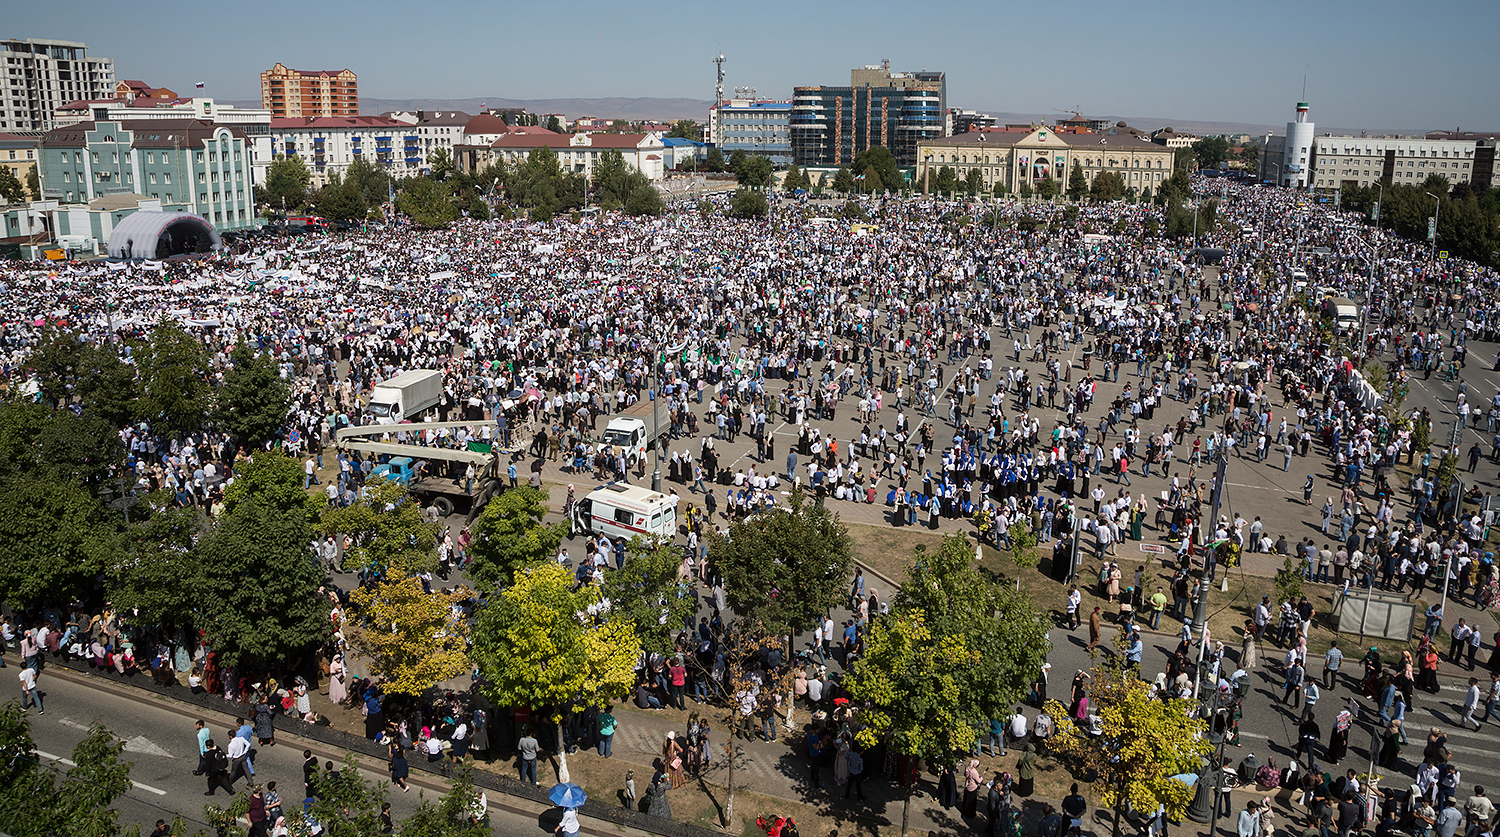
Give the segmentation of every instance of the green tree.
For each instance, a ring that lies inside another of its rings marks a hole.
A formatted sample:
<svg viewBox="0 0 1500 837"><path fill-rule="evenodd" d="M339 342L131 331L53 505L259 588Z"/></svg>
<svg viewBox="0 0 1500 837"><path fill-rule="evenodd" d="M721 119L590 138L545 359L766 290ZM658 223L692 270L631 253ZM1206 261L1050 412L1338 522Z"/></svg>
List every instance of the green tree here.
<svg viewBox="0 0 1500 837"><path fill-rule="evenodd" d="M616 119L611 122L610 128L608 130L609 133L622 133L628 131L630 127L629 122L623 119Z"/></svg>
<svg viewBox="0 0 1500 837"><path fill-rule="evenodd" d="M221 516L199 543L200 570L191 587L208 643L219 652L225 665L285 667L330 638L332 631L327 601L316 593L323 580L322 572L308 551L314 532L300 508L282 509L274 498L250 494Z"/></svg>
<svg viewBox="0 0 1500 837"><path fill-rule="evenodd" d="M76 398L86 413L95 415L116 427L132 422L137 413L138 388L135 367L120 360L112 347L83 340L76 332L48 329L40 338L26 357L25 369L36 377L42 396L53 406L70 404Z"/></svg>
<svg viewBox="0 0 1500 837"><path fill-rule="evenodd" d="M1224 137L1209 137L1198 140L1192 144L1192 150L1197 163L1201 168L1212 169L1220 169L1229 156L1229 143Z"/></svg>
<svg viewBox="0 0 1500 837"><path fill-rule="evenodd" d="M1197 166L1197 157L1192 147L1180 147L1175 150L1173 166L1175 171L1191 172Z"/></svg>
<svg viewBox="0 0 1500 837"><path fill-rule="evenodd" d="M1146 683L1119 662L1113 660L1094 669L1089 685L1090 708L1100 719L1102 731L1097 736L1072 720L1067 708L1055 700L1047 703L1046 711L1057 722L1057 730L1049 745L1075 760L1086 774L1093 776L1092 786L1101 802L1115 810L1113 837L1120 836L1121 811L1128 805L1134 811L1154 811L1163 806L1169 818L1181 820L1194 792L1175 775L1200 772L1212 748L1204 733L1206 723L1191 716L1181 700L1164 701L1151 696Z"/></svg>
<svg viewBox="0 0 1500 837"><path fill-rule="evenodd" d="M311 174L305 162L297 155L287 156L275 155L268 167L265 184L260 191L261 196L267 205L278 210L284 208L289 211L297 209L303 204L311 183Z"/></svg>
<svg viewBox="0 0 1500 837"><path fill-rule="evenodd" d="M1047 199L1055 198L1059 193L1059 187L1056 181L1049 174L1037 183L1036 188L1038 196Z"/></svg>
<svg viewBox="0 0 1500 837"><path fill-rule="evenodd" d="M387 201L390 193L390 179L387 173L374 164L357 157L347 168L343 177L343 183L348 187L357 190L362 197L364 205L368 208L377 208Z"/></svg>
<svg viewBox="0 0 1500 837"><path fill-rule="evenodd" d="M593 167L592 187L594 192L594 200L599 206L607 210L614 210L623 207L629 194L628 176L630 171L619 149L607 149L601 155Z"/></svg>
<svg viewBox="0 0 1500 837"><path fill-rule="evenodd" d="M313 802L307 810L313 820L323 825L325 837L369 837L380 833L379 814L390 784L366 779L354 754L346 754L340 768L334 774L322 769L314 773L311 779Z"/></svg>
<svg viewBox="0 0 1500 837"><path fill-rule="evenodd" d="M34 164L27 170L26 181L27 188L32 201L39 201L43 199L42 189L39 176L38 166Z"/></svg>
<svg viewBox="0 0 1500 837"><path fill-rule="evenodd" d="M742 187L735 191L731 199L731 214L740 218L764 218L769 212L769 205L764 194L753 189Z"/></svg>
<svg viewBox="0 0 1500 837"><path fill-rule="evenodd" d="M883 189L883 182L877 169L873 164L866 167L861 175L857 179L861 191L868 194L880 193Z"/></svg>
<svg viewBox="0 0 1500 837"><path fill-rule="evenodd" d="M1258 167L1259 154L1260 150L1259 146L1254 143L1246 143L1237 154L1237 158L1247 169L1254 170Z"/></svg>
<svg viewBox="0 0 1500 837"><path fill-rule="evenodd" d="M44 404L16 402L0 402L0 479L32 478L71 483L97 493L108 476L124 461L115 426L92 414L75 415L71 410L58 410Z"/></svg>
<svg viewBox="0 0 1500 837"><path fill-rule="evenodd" d="M789 194L794 193L796 190L806 188L803 181L804 177L799 169L794 163L786 171L781 182L782 190Z"/></svg>
<svg viewBox="0 0 1500 837"><path fill-rule="evenodd" d="M440 525L424 519L419 505L409 497L406 487L393 481L371 479L366 484L366 490L355 503L344 507L325 505L321 512L320 531L332 534L349 536L352 544L343 556L343 567L350 571L367 569L382 574L408 576L437 569L435 553Z"/></svg>
<svg viewBox="0 0 1500 837"><path fill-rule="evenodd" d="M732 524L726 536L710 531L708 562L723 577L727 601L737 613L760 622L776 634L793 634L808 629L820 615L830 610L843 596L843 585L851 567L851 545L847 530L834 513L821 504L808 503L806 495L795 488L788 504Z"/></svg>
<svg viewBox="0 0 1500 837"><path fill-rule="evenodd" d="M627 196L625 207L626 214L630 216L659 216L664 212L665 208L659 192L649 181L643 173L632 171L629 180L633 184Z"/></svg>
<svg viewBox="0 0 1500 837"><path fill-rule="evenodd" d="M427 155L426 161L429 168L429 175L433 180L442 181L455 171L451 153L447 147L439 146Z"/></svg>
<svg viewBox="0 0 1500 837"><path fill-rule="evenodd" d="M488 205L482 198L476 196L470 200L467 210L468 216L474 219L482 221L491 220L492 214Z"/></svg>
<svg viewBox="0 0 1500 837"><path fill-rule="evenodd" d="M0 707L0 750L7 758L0 770L0 829L15 837L114 837L123 833L118 821L119 812L110 806L132 788L129 778L132 762L119 759L125 745L97 720L90 725L85 738L72 750L72 766L65 772L56 772L37 751L25 713L15 700Z"/></svg>
<svg viewBox="0 0 1500 837"><path fill-rule="evenodd" d="M429 228L444 228L459 217L458 210L445 192L435 181L424 178L412 178L403 187L396 201L397 209L411 218L416 225Z"/></svg>
<svg viewBox="0 0 1500 837"><path fill-rule="evenodd" d="M624 567L604 576L603 596L611 602L610 616L629 622L645 651L670 655L674 649L673 638L696 608L697 602L691 581L678 576L682 563L680 551L670 543L651 543L637 536L630 541Z"/></svg>
<svg viewBox="0 0 1500 837"><path fill-rule="evenodd" d="M978 195L984 188L982 171L978 168L974 167L969 169L965 179L964 189L971 195Z"/></svg>
<svg viewBox="0 0 1500 837"><path fill-rule="evenodd" d="M75 598L91 592L96 576L111 564L121 545L115 515L108 512L92 494L73 482L36 476L16 476L0 479L0 535L9 545L0 561L0 598L25 609L51 598Z"/></svg>
<svg viewBox="0 0 1500 837"><path fill-rule="evenodd" d="M138 347L135 354L141 389L139 409L141 415L162 429L182 432L203 426L211 402L212 391L208 382L206 350L200 341L175 325L160 324L152 329L147 340Z"/></svg>
<svg viewBox="0 0 1500 837"><path fill-rule="evenodd" d="M110 557L104 576L115 606L123 612L135 612L141 622L187 625L192 619L198 603L192 600L190 586L199 569L199 557L195 550L195 541L201 531L199 510L190 506L176 507L171 492L159 491L136 499L130 504L129 523L125 530L122 548Z"/></svg>
<svg viewBox="0 0 1500 837"><path fill-rule="evenodd" d="M309 527L316 526L326 501L319 494L309 494L304 488L304 470L302 464L279 449L275 449L256 451L247 459L241 460L234 465L234 480L225 487L224 498L226 511L233 512L243 503L256 502L269 506L279 512L294 513Z"/></svg>
<svg viewBox="0 0 1500 837"><path fill-rule="evenodd" d="M368 210L363 190L358 184L344 180L336 172L331 175L328 183L317 194L314 202L320 215L331 220L342 221L353 221L365 218Z"/></svg>
<svg viewBox="0 0 1500 837"><path fill-rule="evenodd" d="M704 169L710 172L721 172L725 170L725 162L721 149L714 147L709 149L705 158Z"/></svg>
<svg viewBox="0 0 1500 837"><path fill-rule="evenodd" d="M864 187L870 191L899 191L906 185L895 157L889 149L882 146L873 146L857 154L852 165L853 170L868 173L867 169L874 168L878 176L876 183L867 182Z"/></svg>
<svg viewBox="0 0 1500 837"><path fill-rule="evenodd" d="M699 140L702 134L701 130L697 123L693 120L687 119L677 120L665 136L669 138L681 138L695 141Z"/></svg>
<svg viewBox="0 0 1500 837"><path fill-rule="evenodd" d="M1179 167L1174 169L1173 173L1163 182L1157 191L1156 200L1157 205L1168 205L1174 202L1187 200L1191 195L1190 179L1187 170Z"/></svg>
<svg viewBox="0 0 1500 837"><path fill-rule="evenodd" d="M512 583L513 578L524 569L554 559L566 531L566 524L544 525L540 522L546 513L546 493L523 486L507 490L487 503L471 527L473 538L469 548L472 560L468 570L470 576L481 589L488 592Z"/></svg>
<svg viewBox="0 0 1500 837"><path fill-rule="evenodd" d="M0 166L0 196L6 203L17 204L25 202L26 198L26 191L21 181L9 167Z"/></svg>
<svg viewBox="0 0 1500 837"><path fill-rule="evenodd" d="M575 588L571 572L552 561L526 568L515 576L512 585L497 593L477 617L471 656L483 677L479 690L497 706L527 706L539 711L550 708L552 721L560 721L567 705L604 707L629 693L634 681L634 668L642 647L628 620L591 615L599 610L601 591L595 584ZM558 740L562 779L567 782L565 749Z"/></svg>
<svg viewBox="0 0 1500 837"><path fill-rule="evenodd" d="M214 393L212 417L214 422L247 448L256 448L279 437L286 421L290 402L289 390L269 356L256 354L242 340L231 353L232 368L224 373L223 380Z"/></svg>
<svg viewBox="0 0 1500 837"><path fill-rule="evenodd" d="M564 128L557 116L555 115L548 115L545 125L545 130L559 134L563 133Z"/></svg>
<svg viewBox="0 0 1500 837"><path fill-rule="evenodd" d="M419 578L399 573L382 578L379 583L360 587L350 595L357 609L353 622L345 629L348 640L361 657L369 660L372 674L380 679L384 692L419 698L435 685L468 672L469 664L465 649L469 623L457 615L460 604L473 596L473 592L461 585L450 591L428 593Z"/></svg>
<svg viewBox="0 0 1500 837"><path fill-rule="evenodd" d="M1114 201L1123 198L1126 190L1123 178L1119 172L1107 171L1096 174L1089 188L1089 193L1092 200L1100 202Z"/></svg>
<svg viewBox="0 0 1500 837"><path fill-rule="evenodd" d="M958 181L955 169L945 164L938 171L931 185L933 192L942 195L949 195L958 189ZM866 177L868 181L869 176L867 171Z"/></svg>
<svg viewBox="0 0 1500 837"><path fill-rule="evenodd" d="M1031 183L1028 181L1021 181L1018 191L1019 196L1024 199L1029 199L1033 193L1033 189Z"/></svg>
<svg viewBox="0 0 1500 837"><path fill-rule="evenodd" d="M770 185L774 168L770 158L758 155L754 155L746 158L735 172L739 183L743 187L762 189Z"/></svg>
<svg viewBox="0 0 1500 837"><path fill-rule="evenodd" d="M424 798L418 808L402 822L398 831L399 837L490 837L492 831L472 822L470 818L479 797L472 780L472 772L466 768L460 768L455 773L448 790L436 803Z"/></svg>
<svg viewBox="0 0 1500 837"><path fill-rule="evenodd" d="M835 175L833 183L833 189L840 194L847 195L854 191L856 187L856 182L848 167L840 167Z"/></svg>
<svg viewBox="0 0 1500 837"><path fill-rule="evenodd" d="M1074 200L1082 200L1089 192L1089 185L1086 180L1082 167L1075 165L1070 171L1067 189L1067 195Z"/></svg>

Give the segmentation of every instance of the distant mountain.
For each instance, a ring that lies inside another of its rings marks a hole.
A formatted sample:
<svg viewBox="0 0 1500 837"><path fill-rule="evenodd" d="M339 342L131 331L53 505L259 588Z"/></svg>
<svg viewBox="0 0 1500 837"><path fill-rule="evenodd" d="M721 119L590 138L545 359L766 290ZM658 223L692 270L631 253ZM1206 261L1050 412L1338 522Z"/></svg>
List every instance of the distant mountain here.
<svg viewBox="0 0 1500 837"><path fill-rule="evenodd" d="M400 110L456 110L474 114L486 106L492 109L523 108L532 114L561 113L570 119L586 116L634 121L652 119L664 121L680 119L693 119L701 123L706 122L711 101L682 98L656 98L652 97L630 98L576 98L517 100L498 97L454 99L431 98L411 99L381 99L361 96L360 109L365 115ZM225 103L241 107L261 107L260 101L229 101Z"/></svg>

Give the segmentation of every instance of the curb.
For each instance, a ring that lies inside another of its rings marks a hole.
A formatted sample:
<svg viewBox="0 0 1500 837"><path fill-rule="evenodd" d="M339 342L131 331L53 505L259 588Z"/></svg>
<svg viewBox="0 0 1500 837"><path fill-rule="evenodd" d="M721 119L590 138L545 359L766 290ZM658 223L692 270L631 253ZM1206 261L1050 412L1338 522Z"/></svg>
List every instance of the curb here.
<svg viewBox="0 0 1500 837"><path fill-rule="evenodd" d="M45 663L85 677L135 689L216 713L245 711L244 705L232 703L208 694L195 694L183 687L162 687L143 674L131 679L99 673L93 668L65 658L47 658ZM591 799L578 811L582 816L666 837L723 837L720 832L649 815ZM347 752L365 756L378 765L389 760L385 749L364 738L334 728L308 724L294 719L283 731ZM470 763L470 769L475 787L554 807L543 789ZM447 778L451 775L444 761L442 769L433 769L423 760L412 759L408 770Z"/></svg>

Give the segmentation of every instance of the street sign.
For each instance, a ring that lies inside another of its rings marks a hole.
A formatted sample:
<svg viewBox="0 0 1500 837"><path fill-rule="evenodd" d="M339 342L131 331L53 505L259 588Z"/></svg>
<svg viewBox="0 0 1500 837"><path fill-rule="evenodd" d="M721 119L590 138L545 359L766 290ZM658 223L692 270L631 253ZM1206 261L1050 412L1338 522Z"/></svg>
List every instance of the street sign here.
<svg viewBox="0 0 1500 837"><path fill-rule="evenodd" d="M1429 242L1435 241L1437 229L1437 221L1436 216L1428 219L1428 238Z"/></svg>
<svg viewBox="0 0 1500 837"><path fill-rule="evenodd" d="M1446 259L1450 256L1448 251L1439 251L1438 258L1441 259Z"/></svg>
<svg viewBox="0 0 1500 837"><path fill-rule="evenodd" d="M1379 221L1380 217L1380 202L1376 201L1372 206L1371 217L1373 221Z"/></svg>
<svg viewBox="0 0 1500 837"><path fill-rule="evenodd" d="M1166 550L1165 546L1160 544L1154 544L1142 543L1138 545L1141 552L1149 554L1164 554Z"/></svg>

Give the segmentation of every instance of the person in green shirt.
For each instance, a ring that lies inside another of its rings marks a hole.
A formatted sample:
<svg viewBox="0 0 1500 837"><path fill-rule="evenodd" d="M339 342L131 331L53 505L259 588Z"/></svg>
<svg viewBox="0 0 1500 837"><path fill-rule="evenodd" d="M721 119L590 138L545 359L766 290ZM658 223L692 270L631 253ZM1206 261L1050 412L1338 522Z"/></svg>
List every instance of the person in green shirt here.
<svg viewBox="0 0 1500 837"><path fill-rule="evenodd" d="M597 749L598 755L607 758L612 757L612 740L618 723L609 708L605 708L603 711L599 712L596 718L599 735Z"/></svg>
<svg viewBox="0 0 1500 837"><path fill-rule="evenodd" d="M1150 598L1150 602L1152 609L1152 617L1151 626L1153 630L1157 629L1162 615L1168 602L1168 598L1164 593L1162 587L1159 586L1156 591Z"/></svg>

